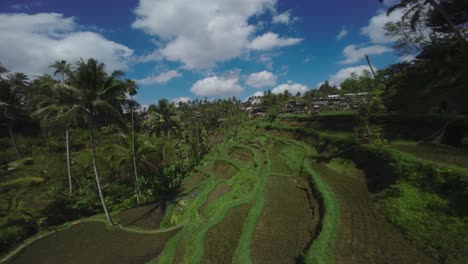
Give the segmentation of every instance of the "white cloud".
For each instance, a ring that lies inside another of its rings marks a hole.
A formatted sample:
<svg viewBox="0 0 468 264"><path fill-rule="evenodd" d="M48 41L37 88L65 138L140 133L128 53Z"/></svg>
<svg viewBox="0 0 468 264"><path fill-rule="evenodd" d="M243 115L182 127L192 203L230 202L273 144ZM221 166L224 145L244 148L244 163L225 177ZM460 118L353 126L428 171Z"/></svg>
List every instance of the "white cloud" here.
<svg viewBox="0 0 468 264"><path fill-rule="evenodd" d="M188 97L177 97L179 98L175 98L171 100L171 102L177 105L179 105L181 103L186 103L193 100L192 98Z"/></svg>
<svg viewBox="0 0 468 264"><path fill-rule="evenodd" d="M278 34L270 32L268 32L264 34L253 39L249 46L253 50L270 50L274 48L293 45L300 43L303 39L299 38L282 38L278 36Z"/></svg>
<svg viewBox="0 0 468 264"><path fill-rule="evenodd" d="M277 15L273 16L272 21L274 23L287 24L285 25L291 24L299 20L299 18L291 16L291 10L289 10L287 11Z"/></svg>
<svg viewBox="0 0 468 264"><path fill-rule="evenodd" d="M136 80L136 82L137 82L143 85L159 84L163 84L169 81L174 78L180 77L181 75L178 71L174 70L170 70L170 71L163 72L158 75L155 75L149 76L145 78Z"/></svg>
<svg viewBox="0 0 468 264"><path fill-rule="evenodd" d="M251 87L258 88L277 85L276 84L277 78L273 73L266 71L263 71L259 72L250 74L246 81L246 84Z"/></svg>
<svg viewBox="0 0 468 264"><path fill-rule="evenodd" d="M333 85L340 86L342 82L346 79L350 77L351 73L355 73L359 76L362 75L364 70L369 70L369 67L366 65L359 65L361 66L357 66L345 68L340 70L336 73L330 76L329 81L330 84ZM323 83L319 83L320 86ZM375 67L374 68L376 71Z"/></svg>
<svg viewBox="0 0 468 264"><path fill-rule="evenodd" d="M239 84L239 77L235 76L227 77L212 76L199 80L193 84L191 90L195 95L200 96L217 96L221 97L226 96L235 96L240 94L244 90Z"/></svg>
<svg viewBox="0 0 468 264"><path fill-rule="evenodd" d="M263 97L265 92L263 91L257 91L259 92L255 92L255 93L250 96L252 97Z"/></svg>
<svg viewBox="0 0 468 264"><path fill-rule="evenodd" d="M264 64L267 69L272 70L273 70L273 62L274 58L280 55L280 53L276 51L272 52L262 52L259 56L257 60L260 63Z"/></svg>
<svg viewBox="0 0 468 264"><path fill-rule="evenodd" d="M349 31L343 26L342 28L336 37L337 40L340 40L346 37L349 33Z"/></svg>
<svg viewBox="0 0 468 264"><path fill-rule="evenodd" d="M402 10L396 10L387 17L386 11L382 10L378 10L376 15L372 17L369 21L368 25L362 28L361 29L361 34L368 36L373 43L383 44L384 43L392 43L395 39L388 38L385 34L384 27L386 23L391 22L395 22L400 21L403 15L404 11Z"/></svg>
<svg viewBox="0 0 468 264"><path fill-rule="evenodd" d="M79 31L73 17L65 18L62 14L56 13L40 13L31 15L23 13L16 13L14 14L0 14L0 56L3 65L12 71L17 71L32 75L53 72L48 66L56 60L63 59L73 63L81 58L86 59L92 57L106 64L107 70L112 71L118 69L127 70L129 60L133 54L133 50L121 44L111 41L96 33L88 31Z"/></svg>
<svg viewBox="0 0 468 264"><path fill-rule="evenodd" d="M343 53L344 57L345 55L345 60L344 60L339 63L344 64L348 64L355 63L365 58L365 55L379 55L388 52L392 51L392 49L384 46L378 45L373 45L365 47L359 48L358 49L357 45L351 44L344 48Z"/></svg>
<svg viewBox="0 0 468 264"><path fill-rule="evenodd" d="M265 92L263 91L259 91L257 92L256 92L247 97L242 100L244 102L248 101L250 98L259 97L263 97ZM261 101L258 99L253 99L252 102L254 104L259 104Z"/></svg>
<svg viewBox="0 0 468 264"><path fill-rule="evenodd" d="M399 61L406 62L410 62L414 60L415 58L415 56L413 55L406 55L401 57L400 57Z"/></svg>
<svg viewBox="0 0 468 264"><path fill-rule="evenodd" d="M238 57L247 50L250 37L255 33L255 26L248 23L249 18L255 15L261 14L274 7L278 0L209 0L192 2L188 0L140 0L135 12L137 17L131 27L140 29L150 35L158 37L162 44L159 50L161 56L170 61L180 61L186 69L209 68L215 66L217 62L221 62Z"/></svg>
<svg viewBox="0 0 468 264"><path fill-rule="evenodd" d="M299 92L302 94L308 91L310 89L306 86L298 83L293 83L289 81L288 82L287 84L282 84L274 88L271 92L275 94L277 94L284 93L287 89L291 94L295 95L298 91Z"/></svg>

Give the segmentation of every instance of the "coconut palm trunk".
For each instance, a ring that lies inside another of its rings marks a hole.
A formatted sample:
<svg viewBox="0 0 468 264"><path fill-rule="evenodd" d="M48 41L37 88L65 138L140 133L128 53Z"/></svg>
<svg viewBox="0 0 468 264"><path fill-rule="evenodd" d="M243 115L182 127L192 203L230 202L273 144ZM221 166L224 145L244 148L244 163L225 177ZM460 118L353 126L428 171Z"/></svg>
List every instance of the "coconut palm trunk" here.
<svg viewBox="0 0 468 264"><path fill-rule="evenodd" d="M163 158L162 156L163 160L163 168L165 168L165 159L166 161L165 154L165 146L166 142L165 137L163 134L163 139L162 152Z"/></svg>
<svg viewBox="0 0 468 264"><path fill-rule="evenodd" d="M72 190L73 190L72 186L72 182L71 165L70 156L69 139L69 126L67 126L65 131L66 137L66 145L67 163L67 169L69 181L69 189L70 195L72 194Z"/></svg>
<svg viewBox="0 0 468 264"><path fill-rule="evenodd" d="M90 127L91 133L92 154L92 160L95 176L96 183L99 195L107 221L110 223L108 224L114 225L114 223L108 211L105 201L100 183L100 179L97 167L96 160L96 148L94 132L94 120L92 120L91 123L91 129Z"/></svg>
<svg viewBox="0 0 468 264"><path fill-rule="evenodd" d="M135 149L135 140L134 121L134 112L133 105L132 103L131 112L131 126L132 132L131 130L132 136L132 148L133 162L135 181L135 185L137 193L137 202L140 203L140 198L141 194L139 186L138 175L136 160ZM131 99L133 103L133 96L131 96Z"/></svg>
<svg viewBox="0 0 468 264"><path fill-rule="evenodd" d="M21 159L20 154L19 156L19 152L17 148L13 132L11 127L10 126L6 126L8 127L9 134L11 139L12 145L16 154L18 160Z"/></svg>

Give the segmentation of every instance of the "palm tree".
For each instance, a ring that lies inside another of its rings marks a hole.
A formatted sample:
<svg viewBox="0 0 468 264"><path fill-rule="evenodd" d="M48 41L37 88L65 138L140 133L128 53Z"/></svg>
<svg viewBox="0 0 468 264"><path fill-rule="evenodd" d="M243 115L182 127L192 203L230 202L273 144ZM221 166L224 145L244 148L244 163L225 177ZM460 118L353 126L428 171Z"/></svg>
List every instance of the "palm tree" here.
<svg viewBox="0 0 468 264"><path fill-rule="evenodd" d="M121 109L117 109L114 105L109 102L114 102L117 95L123 96L124 91L122 85L117 81L117 77L122 74L119 72L115 72L109 75L105 72L105 65L96 61L95 59L89 59L86 63L82 60L77 63L77 69L70 73L69 80L71 86L66 86L74 95L78 100L77 105L80 109L82 113L85 113L85 117L89 127L92 151L92 161L98 193L108 222L112 225L114 224L107 208L101 186L101 181L96 162L97 159L95 134L99 118L112 119L121 122Z"/></svg>
<svg viewBox="0 0 468 264"><path fill-rule="evenodd" d="M132 164L135 156L138 157L138 164L138 168L142 169L147 172L153 171L157 171L158 167L153 163L154 158L157 151L157 147L152 140L145 140L140 137L135 141L133 141L132 137L122 133L119 135L121 140L120 144L116 144L108 147L107 151L111 154L108 157L108 161L112 166L112 168L116 170L115 173L121 176L128 177L134 172L134 168L137 164ZM133 153L133 145L138 146L135 150Z"/></svg>
<svg viewBox="0 0 468 264"><path fill-rule="evenodd" d="M48 93L36 98L38 110L32 113L32 117L41 120L41 124L45 127L50 126L48 125L63 127L65 128L67 162L67 168L69 184L69 192L71 196L73 190L70 158L69 135L70 127L84 118L85 114L82 109L76 104L77 100L72 95L68 89L66 89L64 85L56 83L56 81L51 79L49 82L51 89Z"/></svg>
<svg viewBox="0 0 468 264"><path fill-rule="evenodd" d="M48 67L55 68L55 70L54 75L61 74L61 82L64 83L64 77L66 73L70 71L70 64L68 64L66 60L57 60L56 62Z"/></svg>
<svg viewBox="0 0 468 264"><path fill-rule="evenodd" d="M13 131L13 126L15 122L25 116L24 112L26 108L25 103L26 97L25 90L28 84L29 86L28 78L25 74L21 73L14 73L7 76L7 79L3 79L1 75L0 76L0 109L2 110L0 116L0 120L3 120L2 126L6 126L8 130L13 148L16 154L17 159L21 159L16 143L15 138ZM8 71L2 66L0 70L0 75L5 73Z"/></svg>
<svg viewBox="0 0 468 264"><path fill-rule="evenodd" d="M171 106L166 99L160 99L156 107L151 107L154 111L151 110L147 119L144 123L149 127L151 133L155 134L159 134L162 138L163 142L162 146L162 150L163 160L162 159L163 168L165 168L166 154L165 152L166 138L171 130L176 137L177 135L175 123L172 119L173 113Z"/></svg>
<svg viewBox="0 0 468 264"><path fill-rule="evenodd" d="M134 108L135 102L134 104L133 96L137 94L138 85L132 80L128 79L125 81L126 87L126 92L130 95L131 99L130 103L131 109L130 108L131 114L131 132L132 148L133 164L135 181L135 185L137 193L137 201L139 204L139 200L141 195L138 179L138 174L136 161L135 148L135 141L134 120Z"/></svg>
<svg viewBox="0 0 468 264"><path fill-rule="evenodd" d="M414 30L415 26L420 20L423 17L421 16L424 11L425 5L429 4L435 10L441 15L446 22L451 31L459 38L466 41L467 40L463 35L459 28L455 24L450 17L442 5L435 0L402 0L387 9L387 15L398 9L407 9L404 14L403 18L407 17L411 14L411 26ZM384 0L380 0L381 3Z"/></svg>

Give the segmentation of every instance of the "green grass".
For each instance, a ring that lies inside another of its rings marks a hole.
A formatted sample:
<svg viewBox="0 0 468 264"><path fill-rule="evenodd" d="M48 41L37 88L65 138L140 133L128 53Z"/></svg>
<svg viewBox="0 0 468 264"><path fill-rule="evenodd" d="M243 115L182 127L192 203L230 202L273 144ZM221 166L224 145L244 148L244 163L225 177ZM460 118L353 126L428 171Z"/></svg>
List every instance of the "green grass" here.
<svg viewBox="0 0 468 264"><path fill-rule="evenodd" d="M410 141L395 141L390 143L390 147L416 156L420 158L432 161L437 163L441 165L458 166L463 168L468 169L468 150L453 147L446 145L426 143L418 143Z"/></svg>
<svg viewBox="0 0 468 264"><path fill-rule="evenodd" d="M321 111L317 114L320 116L334 116L351 115L356 115L357 111L353 110L337 110L335 111Z"/></svg>
<svg viewBox="0 0 468 264"><path fill-rule="evenodd" d="M442 262L455 263L461 263L468 258L468 245L465 240L468 236L468 225L467 218L461 218L451 214L447 214L450 209L448 204L448 200L436 194L422 190L407 182L401 182L383 191L377 196L376 205L379 210L382 211L391 222L403 228L405 235L417 244L421 245L433 255L437 256Z"/></svg>
<svg viewBox="0 0 468 264"><path fill-rule="evenodd" d="M18 188L27 187L44 182L44 178L31 176L25 176L27 177L18 178L7 181L1 182L0 185L0 189L3 188Z"/></svg>

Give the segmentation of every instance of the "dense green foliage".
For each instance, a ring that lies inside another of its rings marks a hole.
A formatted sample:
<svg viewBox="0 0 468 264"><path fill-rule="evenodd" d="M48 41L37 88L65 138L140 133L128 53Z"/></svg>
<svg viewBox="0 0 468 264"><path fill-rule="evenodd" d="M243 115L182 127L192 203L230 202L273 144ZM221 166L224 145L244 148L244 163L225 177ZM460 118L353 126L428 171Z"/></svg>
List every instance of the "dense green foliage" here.
<svg viewBox="0 0 468 264"><path fill-rule="evenodd" d="M60 82L47 75L41 76L31 82L23 74L0 75L0 121L3 125L0 129L2 150L0 156L2 162L0 183L2 218L0 225L0 235L5 238L0 251L4 253L18 242L36 232L64 222L98 213L103 209L113 211L130 207L143 202L172 200L178 192L182 181L199 162L212 146L224 138L234 137L238 131L236 127L244 121L244 115L239 110L239 102L235 99L211 101L194 101L177 106L164 100L143 110L135 111L139 106L136 102L127 98L126 93L133 95L137 92L135 82L122 78L123 72L106 73L104 65L90 58L87 62L79 61L74 68L65 61L59 61L52 65L61 78ZM64 159L68 149L70 159ZM110 213L108 219L112 222Z"/></svg>

